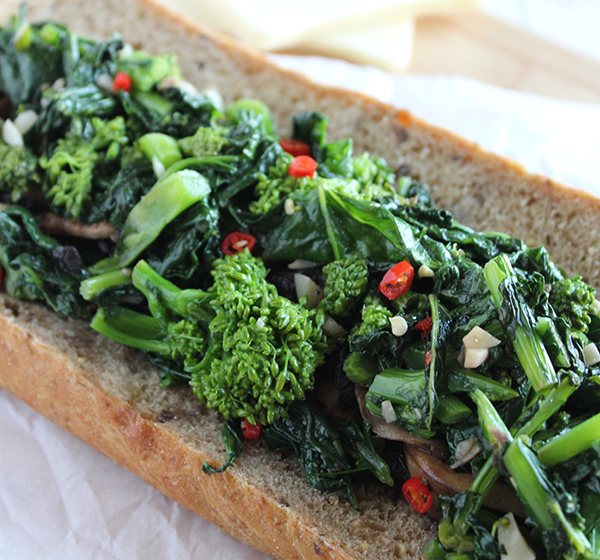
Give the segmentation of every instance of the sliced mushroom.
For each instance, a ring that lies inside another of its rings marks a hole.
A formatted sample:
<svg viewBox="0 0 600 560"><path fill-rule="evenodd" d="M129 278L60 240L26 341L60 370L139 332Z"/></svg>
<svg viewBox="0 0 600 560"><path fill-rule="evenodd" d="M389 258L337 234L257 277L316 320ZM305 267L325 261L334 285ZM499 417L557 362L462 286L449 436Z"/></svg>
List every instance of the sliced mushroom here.
<svg viewBox="0 0 600 560"><path fill-rule="evenodd" d="M429 454L405 444L405 455L411 476L426 480L430 491L434 499L441 495L454 495L469 489L474 478L468 473L457 473L442 461ZM506 484L497 483L483 502L486 506L503 513L513 512L516 516L524 518L526 514L522 504L513 488ZM439 513L432 506L432 517L439 517Z"/></svg>
<svg viewBox="0 0 600 560"><path fill-rule="evenodd" d="M115 242L119 240L119 231L110 224L103 222L99 222L91 224L84 224L81 222L63 218L51 213L45 213L38 217L40 228L45 232L51 235L68 235L83 238L96 240L103 239L110 239Z"/></svg>
<svg viewBox="0 0 600 560"><path fill-rule="evenodd" d="M396 441L401 441L416 448L420 449L442 460L449 459L450 453L446 443L440 440L423 438L393 424L388 422L383 418L376 416L367 409L365 396L367 391L363 388L356 386L355 390L361 413L364 420L369 422L374 433L385 439Z"/></svg>

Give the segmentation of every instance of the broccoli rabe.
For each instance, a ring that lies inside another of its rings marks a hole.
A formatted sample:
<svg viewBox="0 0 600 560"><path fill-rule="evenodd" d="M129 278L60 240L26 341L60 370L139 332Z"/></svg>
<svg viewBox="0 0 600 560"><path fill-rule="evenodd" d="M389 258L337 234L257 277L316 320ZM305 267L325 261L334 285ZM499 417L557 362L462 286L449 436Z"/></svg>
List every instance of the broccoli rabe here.
<svg viewBox="0 0 600 560"><path fill-rule="evenodd" d="M38 183L40 179L37 170L37 158L25 147L15 147L7 145L0 141L0 192L10 192L12 197L13 202L18 202L21 198L28 190L32 183Z"/></svg>
<svg viewBox="0 0 600 560"><path fill-rule="evenodd" d="M591 320L590 315L597 314L593 307L595 296L595 289L583 282L580 276L575 276L571 279L564 279L553 284L549 298L550 303L557 314L568 321L571 327L582 331L587 332Z"/></svg>
<svg viewBox="0 0 600 560"><path fill-rule="evenodd" d="M367 336L380 329L389 328L389 320L394 314L380 302L379 298L373 295L368 295L365 299L362 314L362 321L354 327L350 334L350 339Z"/></svg>
<svg viewBox="0 0 600 560"><path fill-rule="evenodd" d="M179 148L186 156L201 157L217 155L226 144L227 140L219 131L209 127L199 127L193 136L183 138L178 141Z"/></svg>
<svg viewBox="0 0 600 560"><path fill-rule="evenodd" d="M360 182L365 190L366 198L370 200L379 199L385 197L396 197L394 186L396 179L394 172L387 164L383 158L370 158L367 152L354 159L352 163L353 169L353 178Z"/></svg>
<svg viewBox="0 0 600 560"><path fill-rule="evenodd" d="M324 290L325 297L321 304L322 309L327 313L334 316L345 317L353 313L367 289L368 277L368 268L366 259L353 257L340 261L334 261L326 265L323 269L326 279Z"/></svg>
<svg viewBox="0 0 600 560"><path fill-rule="evenodd" d="M315 367L322 363L326 345L322 329L325 314L318 310L309 310L278 295L275 287L265 281L267 271L262 262L246 252L215 261L213 271L214 283L208 292L196 289L181 290L160 276L143 260L133 270L133 284L147 297L151 316L117 308L100 309L92 323L93 328L120 342L173 359L191 378L191 385L196 395L210 408L218 410L227 418L245 417L252 423L269 423L286 415L287 405L296 399L305 399L305 392L313 388Z"/></svg>
<svg viewBox="0 0 600 560"><path fill-rule="evenodd" d="M340 176L329 173L328 176L320 176L318 172L314 177L305 177L297 178L289 175L289 170L293 157L285 152L278 160L276 165L270 168L268 174L258 173L258 181L254 193L256 200L252 201L249 207L250 211L256 214L264 214L281 202L288 196L296 192L306 192L321 187L331 191L338 192L354 199L361 200L378 200L395 196L393 188L385 182L387 186L369 183L349 177Z"/></svg>
<svg viewBox="0 0 600 560"><path fill-rule="evenodd" d="M110 160L118 157L122 146L129 142L125 132L125 122L122 116L109 121L94 117L89 123L74 121L71 129L64 138L59 140L50 157L42 157L39 161L40 165L46 172L44 189L47 198L54 209L63 213L68 217L76 219L81 215L84 205L91 200L94 171L96 165L101 159Z"/></svg>

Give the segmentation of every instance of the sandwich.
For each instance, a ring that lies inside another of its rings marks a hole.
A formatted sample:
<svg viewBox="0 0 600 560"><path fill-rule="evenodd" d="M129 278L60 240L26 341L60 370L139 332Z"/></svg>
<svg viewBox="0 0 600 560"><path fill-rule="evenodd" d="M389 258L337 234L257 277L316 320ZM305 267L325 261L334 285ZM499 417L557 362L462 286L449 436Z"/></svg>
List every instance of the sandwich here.
<svg viewBox="0 0 600 560"><path fill-rule="evenodd" d="M598 201L527 172L409 114L362 96L320 86L272 66L255 53L143 3L82 5L67 1L28 5L2 32L3 158L3 204L0 214L0 259L5 277L1 297L0 386L168 495L248 543L278 558L337 558L500 557L516 534L527 555L595 558L598 528L597 323L595 248ZM507 234L478 234L473 230L503 231ZM440 519L439 529L423 512Z"/></svg>

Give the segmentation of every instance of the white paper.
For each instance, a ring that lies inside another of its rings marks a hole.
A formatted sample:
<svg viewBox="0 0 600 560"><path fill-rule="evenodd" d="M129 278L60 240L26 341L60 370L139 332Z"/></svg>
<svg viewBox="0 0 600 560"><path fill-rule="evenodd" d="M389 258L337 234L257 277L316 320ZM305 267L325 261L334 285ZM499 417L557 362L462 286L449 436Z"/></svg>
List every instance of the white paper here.
<svg viewBox="0 0 600 560"><path fill-rule="evenodd" d="M199 517L179 506L131 474L32 411L26 405L0 390L0 560L109 560L199 560L267 560L267 556L233 539ZM355 89L409 109L416 115L466 136L487 148L516 159L532 170L547 174L562 182L600 194L600 107L562 102L502 90L460 78L393 76L372 68L358 67L332 60L277 56L276 60L287 66L305 70L318 80Z"/></svg>

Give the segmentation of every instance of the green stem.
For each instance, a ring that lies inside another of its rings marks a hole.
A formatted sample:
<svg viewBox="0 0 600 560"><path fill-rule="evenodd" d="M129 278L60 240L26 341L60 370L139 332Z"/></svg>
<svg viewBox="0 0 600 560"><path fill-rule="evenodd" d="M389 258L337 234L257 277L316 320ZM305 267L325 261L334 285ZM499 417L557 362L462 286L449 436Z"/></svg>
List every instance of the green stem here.
<svg viewBox="0 0 600 560"><path fill-rule="evenodd" d="M516 324L513 342L514 348L521 364L534 390L539 393L544 393L557 383L558 379L552 363L537 331L527 318L531 311L525 302L516 292L512 292L510 304L519 314L523 322ZM484 274L495 305L500 311L503 301L503 296L500 290L500 286L503 281L516 276L511 264L506 255L501 255L485 264Z"/></svg>
<svg viewBox="0 0 600 560"><path fill-rule="evenodd" d="M600 440L600 414L598 414L556 437L548 442L538 450L538 458L545 466L550 467L567 460L587 450Z"/></svg>
<svg viewBox="0 0 600 560"><path fill-rule="evenodd" d="M100 274L87 279L81 282L80 287L80 294L86 301L90 301L97 295L104 290L113 287L131 282L131 270L115 270L109 272Z"/></svg>

